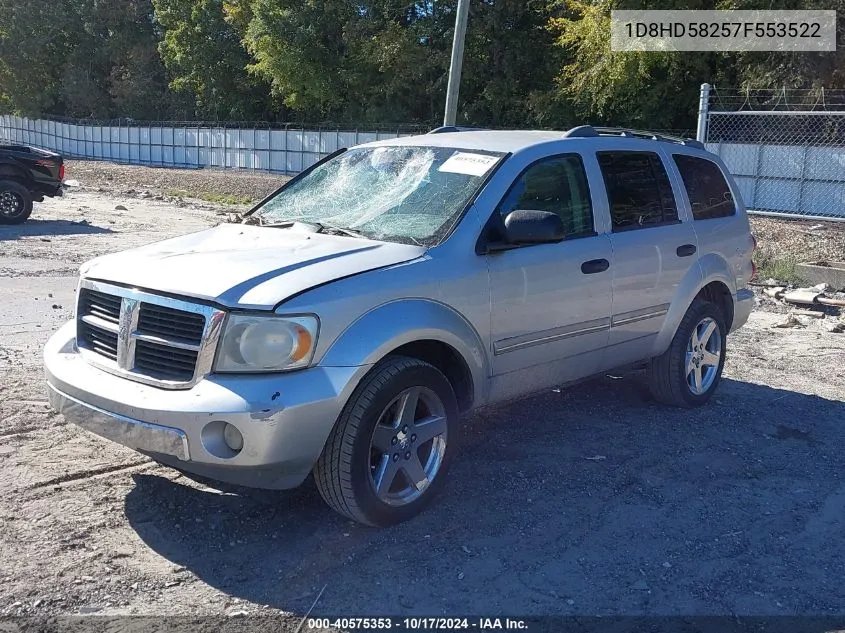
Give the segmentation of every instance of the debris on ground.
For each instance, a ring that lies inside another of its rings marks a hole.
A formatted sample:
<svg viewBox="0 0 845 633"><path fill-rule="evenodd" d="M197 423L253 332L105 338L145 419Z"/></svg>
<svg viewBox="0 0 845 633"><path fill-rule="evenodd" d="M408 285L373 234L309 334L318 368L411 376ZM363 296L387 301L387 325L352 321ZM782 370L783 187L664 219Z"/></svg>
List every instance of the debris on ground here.
<svg viewBox="0 0 845 633"><path fill-rule="evenodd" d="M771 326L777 328L802 328L819 326L826 331L834 333L842 332L845 327L845 292L836 292L827 284L823 283L809 287L792 287L788 285L778 284L776 279L755 283L758 305L768 310L784 313L784 318Z"/></svg>
<svg viewBox="0 0 845 633"><path fill-rule="evenodd" d="M829 332L834 333L841 333L845 332L845 322L840 321L826 320L820 324L822 328Z"/></svg>
<svg viewBox="0 0 845 633"><path fill-rule="evenodd" d="M776 328L796 328L819 327L831 333L840 333L845 331L845 322L839 318L834 316L828 316L824 313L805 310L792 310L781 320L773 324L771 327Z"/></svg>
<svg viewBox="0 0 845 633"><path fill-rule="evenodd" d="M820 296L817 300L817 302L823 305L839 307L845 307L845 299L836 298L827 296Z"/></svg>
<svg viewBox="0 0 845 633"><path fill-rule="evenodd" d="M830 288L825 284L819 284L819 285L807 288L799 288L783 293L781 297L783 301L791 304L804 305L812 305L837 307L845 307L845 294L830 292Z"/></svg>
<svg viewBox="0 0 845 633"><path fill-rule="evenodd" d="M822 296L822 292L815 288L799 288L785 293L782 296L783 301L793 304L806 305L813 305Z"/></svg>
<svg viewBox="0 0 845 633"><path fill-rule="evenodd" d="M825 318L825 313L811 310L801 309L797 309L792 312L797 316L804 316L816 319L821 319Z"/></svg>
<svg viewBox="0 0 845 633"><path fill-rule="evenodd" d="M773 328L787 328L800 327L803 325L794 314L789 313L783 321L779 321L772 325Z"/></svg>

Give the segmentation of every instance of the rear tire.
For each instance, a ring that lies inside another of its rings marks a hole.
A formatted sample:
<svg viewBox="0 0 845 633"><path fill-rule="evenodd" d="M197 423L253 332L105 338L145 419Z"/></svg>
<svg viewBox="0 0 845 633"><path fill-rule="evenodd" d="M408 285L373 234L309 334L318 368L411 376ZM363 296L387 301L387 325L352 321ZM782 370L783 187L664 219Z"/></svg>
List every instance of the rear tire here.
<svg viewBox="0 0 845 633"><path fill-rule="evenodd" d="M426 507L444 485L451 462L457 450L459 417L457 399L448 379L434 366L414 358L396 356L387 358L372 371L355 390L341 413L314 468L314 478L321 496L334 510L356 521L373 526L387 526L410 519Z"/></svg>
<svg viewBox="0 0 845 633"><path fill-rule="evenodd" d="M689 408L703 405L711 398L720 381L725 359L725 347L727 330L721 310L713 303L697 297L685 314L667 351L663 354L650 360L647 370L650 391L654 398L660 402L671 406Z"/></svg>
<svg viewBox="0 0 845 633"><path fill-rule="evenodd" d="M8 180L2 180L0 183L0 224L5 224L10 225L23 223L31 216L33 201L32 196L28 189L16 181Z"/></svg>

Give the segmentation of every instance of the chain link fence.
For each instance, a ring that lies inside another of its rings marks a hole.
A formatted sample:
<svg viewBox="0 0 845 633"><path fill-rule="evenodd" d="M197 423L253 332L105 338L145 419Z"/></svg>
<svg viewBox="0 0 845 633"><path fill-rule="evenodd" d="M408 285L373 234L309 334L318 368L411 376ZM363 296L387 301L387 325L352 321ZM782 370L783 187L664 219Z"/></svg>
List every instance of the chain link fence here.
<svg viewBox="0 0 845 633"><path fill-rule="evenodd" d="M298 173L338 149L368 142L428 131L419 126L410 125L381 130L347 130L318 127L312 128L291 124L271 125L258 123L227 124L194 122L142 122L121 120L104 122L32 119L3 115L0 119L0 143L29 145L58 152L68 158L99 160L164 167L196 168L207 167L257 170L291 175Z"/></svg>
<svg viewBox="0 0 845 633"><path fill-rule="evenodd" d="M845 221L845 97L845 91L753 91L723 95L712 92L706 84L702 89L698 139L704 141L708 150L720 156L734 176L750 212L784 216Z"/></svg>

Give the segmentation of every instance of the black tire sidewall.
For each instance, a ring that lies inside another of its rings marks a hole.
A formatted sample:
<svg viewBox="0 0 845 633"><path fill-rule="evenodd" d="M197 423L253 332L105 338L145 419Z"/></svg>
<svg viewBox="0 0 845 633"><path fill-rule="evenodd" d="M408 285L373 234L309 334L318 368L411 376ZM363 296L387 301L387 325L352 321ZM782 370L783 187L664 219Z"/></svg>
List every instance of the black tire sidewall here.
<svg viewBox="0 0 845 633"><path fill-rule="evenodd" d="M710 399L720 383L727 352L727 335L725 322L722 313L714 303L702 300L695 302L685 316L673 342L674 372L673 380L679 381L679 390L686 402L692 406L699 406L704 404ZM702 394L693 394L688 385L686 373L686 354L687 344L694 328L704 319L710 317L716 322L720 334L722 347L720 359L715 379L709 388Z"/></svg>
<svg viewBox="0 0 845 633"><path fill-rule="evenodd" d="M23 203L22 207L16 215L12 216L8 216L0 214L0 224L19 224L24 222L31 215L33 202L32 196L28 189L16 181L6 180L0 180L0 195L6 192L10 192L20 197Z"/></svg>
<svg viewBox="0 0 845 633"><path fill-rule="evenodd" d="M390 378L387 384L377 391L371 402L360 416L360 422L352 445L351 466L351 483L356 500L364 515L374 524L382 526L403 522L417 514L434 498L445 483L450 466L458 447L459 415L456 397L450 383L442 373L431 365L419 362ZM435 478L420 498L404 506L390 506L379 499L370 480L370 443L375 426L381 414L394 398L404 390L416 386L428 387L439 397L445 408L447 421L447 444L443 460Z"/></svg>

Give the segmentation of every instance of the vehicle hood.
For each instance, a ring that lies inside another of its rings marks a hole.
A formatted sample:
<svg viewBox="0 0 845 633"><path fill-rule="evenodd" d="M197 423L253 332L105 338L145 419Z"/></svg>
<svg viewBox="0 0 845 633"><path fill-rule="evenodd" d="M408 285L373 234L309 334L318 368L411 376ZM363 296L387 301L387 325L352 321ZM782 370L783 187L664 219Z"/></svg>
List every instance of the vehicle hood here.
<svg viewBox="0 0 845 633"><path fill-rule="evenodd" d="M298 232L291 229L225 224L208 230L97 258L82 266L82 277L211 301L228 307L270 309L286 299L316 286L371 270L410 261L425 253L424 247L313 233Z"/></svg>

